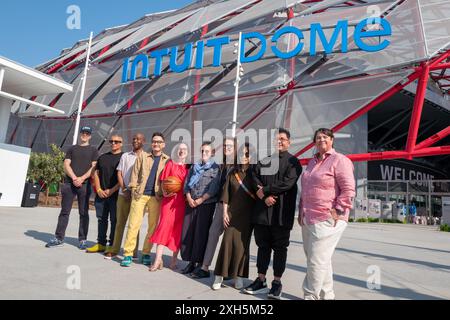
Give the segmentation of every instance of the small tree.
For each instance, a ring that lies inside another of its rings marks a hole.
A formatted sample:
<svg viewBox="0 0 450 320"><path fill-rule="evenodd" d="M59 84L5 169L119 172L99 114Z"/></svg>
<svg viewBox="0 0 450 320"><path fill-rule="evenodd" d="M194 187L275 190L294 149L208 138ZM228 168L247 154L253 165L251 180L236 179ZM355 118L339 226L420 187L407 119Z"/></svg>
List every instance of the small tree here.
<svg viewBox="0 0 450 320"><path fill-rule="evenodd" d="M63 179L65 175L64 170L64 162L65 154L60 148L53 144L50 145L51 151L50 153L32 153L30 157L30 162L27 177L28 180L34 183L40 183L46 191L46 204L49 196L49 186L52 184L59 184Z"/></svg>

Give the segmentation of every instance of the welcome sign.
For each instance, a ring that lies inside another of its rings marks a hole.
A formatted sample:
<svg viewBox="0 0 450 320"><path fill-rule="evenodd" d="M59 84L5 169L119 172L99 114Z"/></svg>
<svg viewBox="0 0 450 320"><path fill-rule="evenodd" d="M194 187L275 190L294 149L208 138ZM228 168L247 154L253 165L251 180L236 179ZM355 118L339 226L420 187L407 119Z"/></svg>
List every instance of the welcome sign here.
<svg viewBox="0 0 450 320"><path fill-rule="evenodd" d="M231 43L229 35L204 41L199 41L195 45L197 49L194 58L194 43L187 43L184 48L185 55L182 63L178 64L179 47L173 47L153 51L148 55L142 54L135 57L132 61L128 58L124 60L123 65L122 83L124 84L138 79L137 70L138 66L142 63L142 71L138 78L144 79L149 78L150 72L149 68L150 59L154 59L155 64L153 76L157 77L161 75L164 57L170 57L170 70L177 73L185 72L193 63L196 69L202 69L204 65L204 51L205 47L213 48L214 53L212 66L219 67L222 62L222 47ZM293 26L286 26L275 32L269 41L263 34L256 32L250 32L242 34L240 62L244 64L260 60L269 49L275 56L281 59L288 59L303 53L305 47L303 31ZM387 37L392 36L392 29L390 23L384 18L367 18L357 24L353 33L353 39L356 46L360 49L367 52L375 52L383 50L391 44L387 38L375 44L367 44L363 39ZM327 39L321 24L317 23L310 25L309 56L317 55L317 48L320 41L326 54L331 54L336 46L340 37L341 46L340 52L344 53L348 52L348 31L350 26L348 20L339 20L334 28L331 39ZM298 45L289 52L282 52L276 45L283 36L291 34L298 38ZM260 41L259 51L250 56L246 56L246 42L251 39L256 39ZM375 24L381 26L376 30L371 30L367 27Z"/></svg>

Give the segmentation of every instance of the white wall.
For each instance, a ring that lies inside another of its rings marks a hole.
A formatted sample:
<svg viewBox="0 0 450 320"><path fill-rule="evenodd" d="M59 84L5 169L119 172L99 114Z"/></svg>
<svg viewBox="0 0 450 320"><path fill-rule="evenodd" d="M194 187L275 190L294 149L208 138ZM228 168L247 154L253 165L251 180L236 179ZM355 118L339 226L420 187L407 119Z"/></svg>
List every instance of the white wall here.
<svg viewBox="0 0 450 320"><path fill-rule="evenodd" d="M21 206L28 167L31 149L10 145L0 144L0 193L2 193L0 201L0 207L19 207Z"/></svg>

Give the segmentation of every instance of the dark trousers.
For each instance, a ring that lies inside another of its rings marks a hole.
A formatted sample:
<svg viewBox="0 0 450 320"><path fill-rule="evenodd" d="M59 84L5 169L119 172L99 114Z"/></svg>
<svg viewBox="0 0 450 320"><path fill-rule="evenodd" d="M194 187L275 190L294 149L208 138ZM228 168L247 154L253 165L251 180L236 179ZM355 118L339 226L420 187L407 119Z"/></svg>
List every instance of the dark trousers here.
<svg viewBox="0 0 450 320"><path fill-rule="evenodd" d="M288 248L290 244L290 236L291 230L277 226L273 226L255 225L254 232L256 243L258 247L257 265L258 273L266 275L269 267L272 253L273 250L274 254L273 261L274 276L281 278L286 268L287 254Z"/></svg>
<svg viewBox="0 0 450 320"><path fill-rule="evenodd" d="M75 197L77 197L78 203L80 220L79 223L79 236L78 234L79 241L87 240L89 225L89 199L91 192L91 187L89 183L84 184L81 188L77 188L70 183L66 183L61 187L62 200L61 211L58 219L58 223L55 235L57 239L63 241L65 237L66 230L69 222L69 218Z"/></svg>
<svg viewBox="0 0 450 320"><path fill-rule="evenodd" d="M115 196L109 198L103 199L97 196L95 202L96 214L98 221L98 244L105 246L109 244L112 248L114 239L116 226L117 222L116 214L117 210L117 197ZM108 243L107 236L108 229L109 219L111 224L109 239Z"/></svg>
<svg viewBox="0 0 450 320"><path fill-rule="evenodd" d="M186 207L183 229L182 233L181 256L184 261L188 261L194 263L202 263L203 261L208 241L209 231L212 223L213 217L215 211L216 203L212 203L210 204L203 204L193 209L189 206Z"/></svg>

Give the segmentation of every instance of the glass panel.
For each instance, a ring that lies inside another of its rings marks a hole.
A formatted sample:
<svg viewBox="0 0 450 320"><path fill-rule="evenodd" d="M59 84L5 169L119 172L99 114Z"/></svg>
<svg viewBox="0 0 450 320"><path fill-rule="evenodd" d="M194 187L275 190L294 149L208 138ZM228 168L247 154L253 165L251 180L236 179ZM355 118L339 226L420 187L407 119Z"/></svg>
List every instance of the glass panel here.
<svg viewBox="0 0 450 320"><path fill-rule="evenodd" d="M409 187L409 192L427 192L428 194L428 182L424 181L410 181L409 183L408 181Z"/></svg>
<svg viewBox="0 0 450 320"><path fill-rule="evenodd" d="M450 181L443 181L441 182L432 182L432 184L431 191L435 193L450 193Z"/></svg>
<svg viewBox="0 0 450 320"><path fill-rule="evenodd" d="M370 182L369 180L368 185L368 191L387 191L387 183L385 182Z"/></svg>
<svg viewBox="0 0 450 320"><path fill-rule="evenodd" d="M43 120L42 125L37 134L36 139L33 145L33 152L51 152L50 144L54 144L60 147L63 143L66 137L72 141L73 137L68 137L67 135L72 125L73 121L72 119L54 119L50 120Z"/></svg>
<svg viewBox="0 0 450 320"><path fill-rule="evenodd" d="M394 192L407 192L407 183L405 182L389 182L388 185L388 190Z"/></svg>

